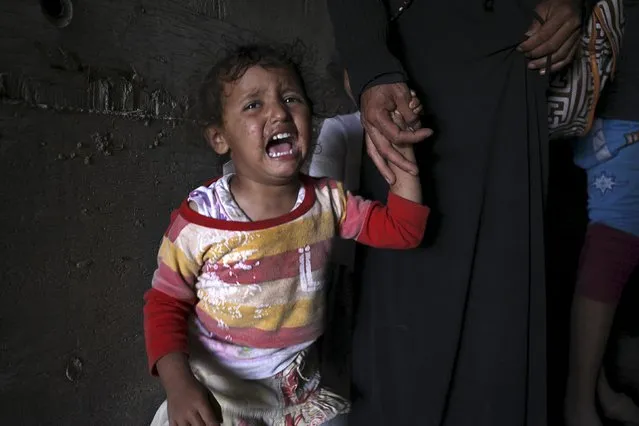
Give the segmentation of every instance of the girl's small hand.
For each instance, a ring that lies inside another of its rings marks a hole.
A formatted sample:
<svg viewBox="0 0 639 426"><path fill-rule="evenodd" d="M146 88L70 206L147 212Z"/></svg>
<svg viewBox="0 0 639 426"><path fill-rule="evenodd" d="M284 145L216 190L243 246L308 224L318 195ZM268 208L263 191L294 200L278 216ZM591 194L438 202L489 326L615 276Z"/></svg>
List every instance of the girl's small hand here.
<svg viewBox="0 0 639 426"><path fill-rule="evenodd" d="M419 118L408 105L411 99L410 91L405 82L375 85L364 90L360 97L361 111L361 121L365 131L369 138L370 143L367 142L367 150L380 173L390 185L395 182L395 174L389 167L388 163L392 163L408 173L418 174L417 164L406 159L392 145L417 143L433 135L433 130L422 128ZM404 126L399 126L394 122L393 113L396 109L398 112L405 127L407 122L411 130L402 130Z"/></svg>
<svg viewBox="0 0 639 426"><path fill-rule="evenodd" d="M156 365L161 380L167 396L168 414L170 426L219 426L221 421L215 414L212 404L217 403L212 395L195 377L191 371L185 353L174 352L166 355L159 359Z"/></svg>
<svg viewBox="0 0 639 426"><path fill-rule="evenodd" d="M406 130L415 131L421 127L421 123L418 121L411 126L407 124L404 118L396 108L391 114L391 118L395 125L396 125L402 130ZM419 115L423 112L423 108L421 103L417 96L415 91L411 90L410 91L411 98L409 102L409 107L415 115Z"/></svg>
<svg viewBox="0 0 639 426"><path fill-rule="evenodd" d="M212 395L194 377L181 383L175 384L171 389L167 389L168 414L169 418L170 426L219 426L220 424L214 413L212 405Z"/></svg>

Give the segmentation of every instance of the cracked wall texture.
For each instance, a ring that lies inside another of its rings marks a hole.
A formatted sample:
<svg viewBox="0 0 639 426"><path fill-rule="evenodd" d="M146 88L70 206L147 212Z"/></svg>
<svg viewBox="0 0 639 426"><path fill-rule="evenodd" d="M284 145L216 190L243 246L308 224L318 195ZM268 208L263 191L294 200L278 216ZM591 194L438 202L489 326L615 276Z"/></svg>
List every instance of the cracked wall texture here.
<svg viewBox="0 0 639 426"><path fill-rule="evenodd" d="M81 0L74 1L74 15L69 26L59 29L45 18L37 1L1 0L0 5L0 206L0 251L2 255L0 297L0 423L22 425L146 425L163 396L158 383L147 375L142 332L142 295L149 286L159 242L173 208L196 185L221 171L220 160L201 144L199 133L191 122L194 92L206 71L225 46L259 40L300 43L305 49L304 68L318 118L345 111L350 107L337 82L325 72L333 50L331 29L324 1L296 0ZM568 308L582 227L583 182L569 170L570 153L555 155L549 205L551 269L555 272L549 281L551 370L551 408L560 417ZM633 363L638 349L636 316L628 316L624 337L614 346L619 371L638 389L639 376Z"/></svg>
<svg viewBox="0 0 639 426"><path fill-rule="evenodd" d="M275 0L263 1L239 0L75 1L71 24L59 29L44 17L38 1L4 0L0 4L0 203L2 212L0 249L2 253L0 312L1 345L0 358L0 421L4 424L35 425L146 425L163 397L158 382L147 375L142 330L142 295L150 284L158 245L171 211L192 188L221 171L220 160L201 143L198 129L191 123L194 92L209 67L225 47L251 41L295 42L304 49L303 65L318 115L327 116L349 108L338 82L325 72L333 50L330 24L324 1Z"/></svg>

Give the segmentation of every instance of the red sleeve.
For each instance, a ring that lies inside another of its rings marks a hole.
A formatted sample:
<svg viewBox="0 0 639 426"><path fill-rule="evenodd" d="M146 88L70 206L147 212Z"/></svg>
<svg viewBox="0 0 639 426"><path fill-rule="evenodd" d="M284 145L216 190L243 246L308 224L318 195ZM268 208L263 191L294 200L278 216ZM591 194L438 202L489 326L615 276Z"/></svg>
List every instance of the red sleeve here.
<svg viewBox="0 0 639 426"><path fill-rule="evenodd" d="M430 211L428 207L403 198L390 192L386 207L380 203L372 203L369 208L368 214L356 239L360 243L379 248L402 249L416 248L422 241ZM347 206L347 215L349 210Z"/></svg>
<svg viewBox="0 0 639 426"><path fill-rule="evenodd" d="M157 375L156 364L159 359L168 354L174 352L188 353L188 339L187 335L188 327L188 318L193 311L193 304L170 296L156 289L152 288L146 292L144 310L144 329L149 368L152 375Z"/></svg>

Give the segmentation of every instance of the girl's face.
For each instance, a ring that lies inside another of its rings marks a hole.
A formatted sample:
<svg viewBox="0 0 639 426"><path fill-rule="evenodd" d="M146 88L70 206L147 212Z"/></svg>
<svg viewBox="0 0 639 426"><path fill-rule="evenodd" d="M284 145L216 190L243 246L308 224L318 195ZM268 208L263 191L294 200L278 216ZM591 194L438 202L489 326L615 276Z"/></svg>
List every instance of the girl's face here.
<svg viewBox="0 0 639 426"><path fill-rule="evenodd" d="M297 75L291 70L284 68L264 68L260 66L254 66L246 70L241 78L234 82L226 85L224 92L222 123L222 127L208 129L208 138L216 152L223 154L230 150L236 173L260 183L281 185L298 176L299 170L308 152L311 135L311 117L309 105Z"/></svg>

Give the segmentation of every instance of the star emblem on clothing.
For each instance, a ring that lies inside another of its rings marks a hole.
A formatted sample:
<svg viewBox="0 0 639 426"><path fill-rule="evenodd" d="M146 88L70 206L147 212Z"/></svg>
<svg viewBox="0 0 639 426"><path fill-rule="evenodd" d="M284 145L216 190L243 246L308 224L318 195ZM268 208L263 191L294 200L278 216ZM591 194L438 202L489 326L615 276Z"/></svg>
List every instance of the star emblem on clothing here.
<svg viewBox="0 0 639 426"><path fill-rule="evenodd" d="M599 176L594 179L592 184L594 188L600 191L602 195L605 195L608 191L612 192L614 188L617 184L615 176L611 174L607 174L604 170Z"/></svg>

